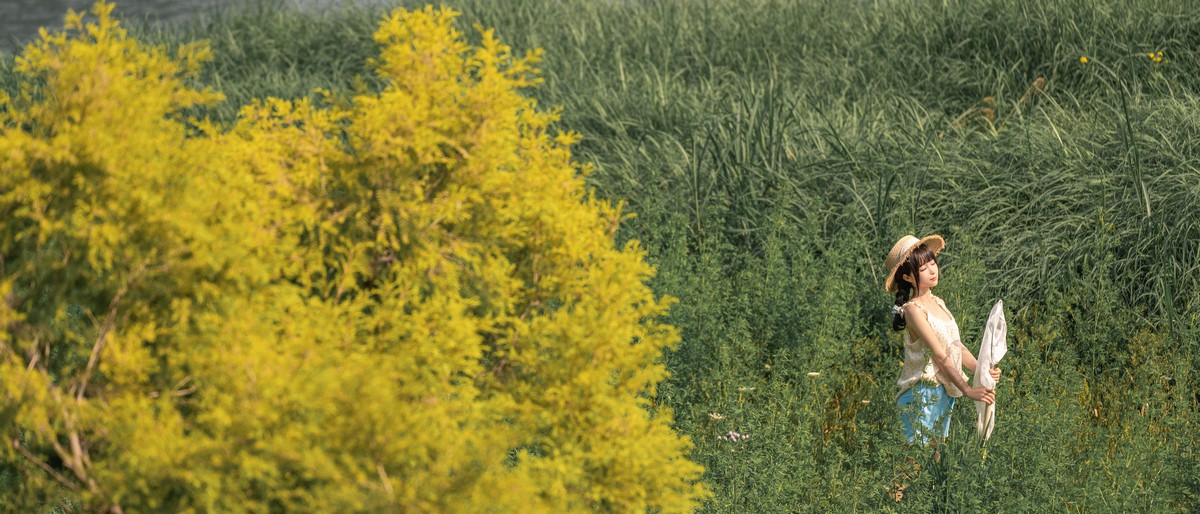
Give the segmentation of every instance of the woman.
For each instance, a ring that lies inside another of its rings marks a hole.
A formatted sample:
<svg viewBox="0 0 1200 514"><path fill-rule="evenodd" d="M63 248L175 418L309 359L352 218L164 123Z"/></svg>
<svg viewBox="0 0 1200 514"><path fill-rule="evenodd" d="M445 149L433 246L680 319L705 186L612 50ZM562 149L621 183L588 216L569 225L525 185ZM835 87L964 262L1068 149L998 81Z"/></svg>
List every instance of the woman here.
<svg viewBox="0 0 1200 514"><path fill-rule="evenodd" d="M896 242L884 262L890 271L885 282L885 289L895 295L893 330L904 330L904 364L898 384L900 391L897 399L905 436L910 443L915 441L936 446L937 441L948 437L951 411L955 398L965 394L968 398L990 404L994 402L994 392L990 389L970 387L962 370L964 365L976 373L976 357L960 342L958 325L943 301L932 293L940 278L936 255L945 245L944 239L936 234L919 239L908 234ZM999 367L988 370L994 379L999 379Z"/></svg>

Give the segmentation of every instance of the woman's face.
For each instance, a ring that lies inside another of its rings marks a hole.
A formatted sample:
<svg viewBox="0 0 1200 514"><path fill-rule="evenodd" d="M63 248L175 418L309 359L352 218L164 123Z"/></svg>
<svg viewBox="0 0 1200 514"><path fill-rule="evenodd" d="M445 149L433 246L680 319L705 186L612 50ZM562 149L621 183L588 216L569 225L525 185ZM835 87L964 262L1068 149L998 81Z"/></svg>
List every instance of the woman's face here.
<svg viewBox="0 0 1200 514"><path fill-rule="evenodd" d="M921 287L931 289L937 285L940 274L938 264L936 260L931 260L921 265L918 271L919 281ZM911 274L905 274L904 279L914 286L914 289L919 289Z"/></svg>

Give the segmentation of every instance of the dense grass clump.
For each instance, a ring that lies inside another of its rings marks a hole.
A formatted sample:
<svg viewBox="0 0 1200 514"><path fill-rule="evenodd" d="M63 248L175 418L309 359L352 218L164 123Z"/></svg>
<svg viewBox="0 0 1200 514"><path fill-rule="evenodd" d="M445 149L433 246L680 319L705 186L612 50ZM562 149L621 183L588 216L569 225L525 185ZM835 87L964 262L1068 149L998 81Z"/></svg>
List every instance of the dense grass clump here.
<svg viewBox="0 0 1200 514"><path fill-rule="evenodd" d="M597 166L588 181L605 199L625 201L636 214L617 236L640 240L657 266L656 291L679 299L670 313L684 340L666 362L673 377L657 391L659 404L675 410L678 429L692 437L714 494L708 512L868 511L1189 511L1200 505L1200 464L1193 441L1200 439L1200 324L1200 104L1200 22L1190 1L967 0L846 2L839 0L656 0L600 2L588 0L464 1L449 4L465 13L459 25L491 27L516 49L544 48L543 86L528 92L545 105L563 107L560 128L584 134L575 155ZM997 430L985 448L973 435L973 407L961 401L942 460L900 445L894 398L901 338L888 329L890 300L882 290L882 258L900 234L944 234L942 296L956 313L967 347L977 348L986 310L1000 297L1008 307L1010 354L1004 360ZM180 30L144 33L169 45L207 37L216 59L198 79L224 90L232 107L265 95L305 96L317 87L343 91L371 87L360 64L373 53L374 14L365 9L312 14L262 9L221 14ZM221 105L202 114L228 120L237 113ZM752 436L734 443L717 437L732 430ZM0 64L0 85L11 83L4 64Z"/></svg>

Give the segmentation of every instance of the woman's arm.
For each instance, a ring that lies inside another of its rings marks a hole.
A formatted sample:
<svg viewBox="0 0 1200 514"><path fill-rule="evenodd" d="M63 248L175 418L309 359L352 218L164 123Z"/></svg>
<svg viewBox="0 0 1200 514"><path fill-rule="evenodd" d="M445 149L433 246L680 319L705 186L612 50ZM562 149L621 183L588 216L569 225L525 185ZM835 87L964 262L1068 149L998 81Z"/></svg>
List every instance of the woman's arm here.
<svg viewBox="0 0 1200 514"><path fill-rule="evenodd" d="M973 374L977 372L977 361L975 357L966 346L961 343L961 341L957 342L962 346L963 358L963 365L969 369Z"/></svg>
<svg viewBox="0 0 1200 514"><path fill-rule="evenodd" d="M971 399L977 401L983 401L990 404L994 402L994 393L990 390L983 388L971 388L959 370L953 370L954 366L950 359L947 349L942 344L918 306L910 304L904 308L905 319L909 330L913 330L915 335L925 342L933 354L933 361L950 381L960 390ZM976 361L972 355L972 365Z"/></svg>

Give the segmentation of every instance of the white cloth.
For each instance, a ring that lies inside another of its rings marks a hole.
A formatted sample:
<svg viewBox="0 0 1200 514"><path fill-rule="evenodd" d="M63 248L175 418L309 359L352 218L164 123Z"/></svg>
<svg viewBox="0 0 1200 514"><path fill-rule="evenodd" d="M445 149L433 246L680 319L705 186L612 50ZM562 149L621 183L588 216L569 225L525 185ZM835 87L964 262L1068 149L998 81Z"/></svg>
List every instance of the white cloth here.
<svg viewBox="0 0 1200 514"><path fill-rule="evenodd" d="M1006 337L1007 327L1003 309L1002 300L998 300L989 313L977 359L977 365L973 380L973 387L983 387L995 390L996 384L989 372L1003 357L1007 353ZM995 404L987 404L983 402L976 401L977 417L976 427L978 432L985 440L989 438L994 427L995 419Z"/></svg>

